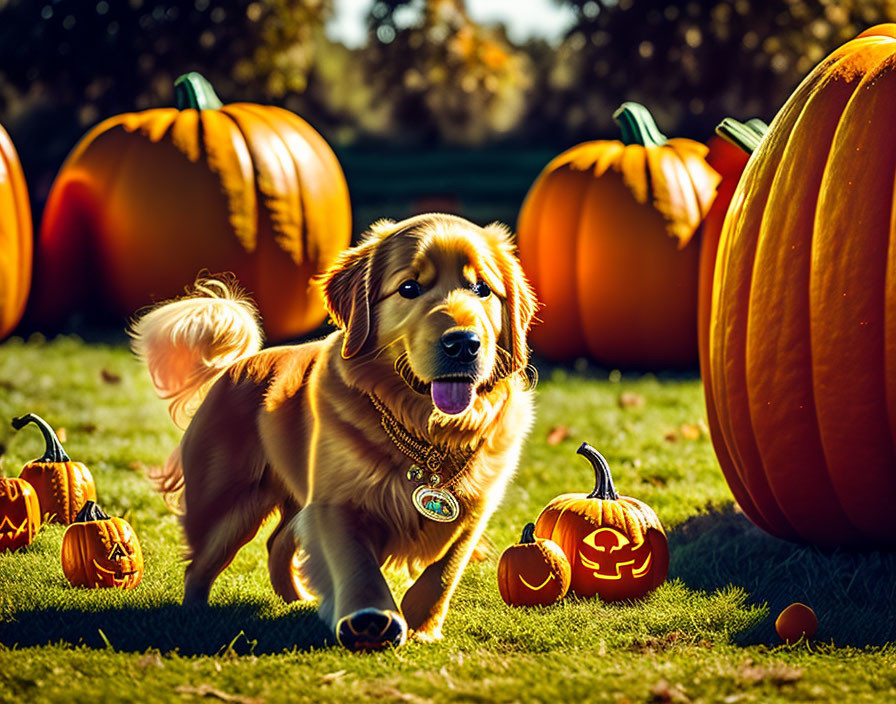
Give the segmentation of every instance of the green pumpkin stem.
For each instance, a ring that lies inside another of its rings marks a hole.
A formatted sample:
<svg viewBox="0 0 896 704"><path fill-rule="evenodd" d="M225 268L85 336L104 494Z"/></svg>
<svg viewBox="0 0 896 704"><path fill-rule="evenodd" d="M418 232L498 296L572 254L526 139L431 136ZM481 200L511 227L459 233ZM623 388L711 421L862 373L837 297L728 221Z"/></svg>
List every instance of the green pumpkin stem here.
<svg viewBox="0 0 896 704"><path fill-rule="evenodd" d="M655 146L662 146L667 142L667 138L659 130L652 116L646 107L638 103L629 101L624 103L612 116L620 128L622 142L626 145L639 145L648 147Z"/></svg>
<svg viewBox="0 0 896 704"><path fill-rule="evenodd" d="M606 500L616 500L620 497L616 491L608 463L602 455L593 447L584 441L577 451L577 454L581 455L587 459L593 466L595 473L595 487L591 494L587 498Z"/></svg>
<svg viewBox="0 0 896 704"><path fill-rule="evenodd" d="M531 544L536 542L534 534L535 524L530 522L524 527L522 531L522 535L520 540L520 544Z"/></svg>
<svg viewBox="0 0 896 704"><path fill-rule="evenodd" d="M182 110L190 109L205 110L216 110L222 108L223 104L216 94L210 82L197 72L190 72L179 77L174 81L175 91L175 102L177 109Z"/></svg>
<svg viewBox="0 0 896 704"><path fill-rule="evenodd" d="M77 515L74 522L77 523L93 521L107 520L110 518L93 500L87 500Z"/></svg>
<svg viewBox="0 0 896 704"><path fill-rule="evenodd" d="M36 414L30 413L21 417L12 419L12 426L17 430L19 430L29 423L33 423L37 425L44 437L46 447L44 455L36 461L41 462L63 463L71 461L58 438L50 425Z"/></svg>
<svg viewBox="0 0 896 704"><path fill-rule="evenodd" d="M715 133L726 141L736 146L748 154L752 154L759 145L768 129L768 125L759 118L753 118L744 123L729 117L723 120L716 128Z"/></svg>

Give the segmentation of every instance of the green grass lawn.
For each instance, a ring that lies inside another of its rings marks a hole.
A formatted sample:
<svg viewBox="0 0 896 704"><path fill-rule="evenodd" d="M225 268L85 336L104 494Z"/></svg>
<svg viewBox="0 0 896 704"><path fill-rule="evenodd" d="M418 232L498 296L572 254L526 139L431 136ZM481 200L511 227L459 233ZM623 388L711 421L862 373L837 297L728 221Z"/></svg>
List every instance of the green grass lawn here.
<svg viewBox="0 0 896 704"><path fill-rule="evenodd" d="M395 652L355 656L333 646L312 605L283 605L267 581L263 540L267 526L214 585L209 608L181 608L183 566L177 521L143 476L144 467L161 464L179 437L144 373L124 346L90 345L65 337L52 342L9 340L0 347L0 472L16 477L24 462L42 453L42 439L34 427L15 433L8 420L32 411L65 430L68 454L92 468L103 509L126 517L138 531L147 563L143 583L130 592L70 588L58 562L63 529L46 526L29 549L0 555L0 702L270 702L372 700L409 702L442 701L550 702L561 701L655 702L896 701L896 557L895 553L826 551L789 544L764 535L735 510L706 434L700 380L607 374L594 369L543 368L538 390L538 420L524 452L519 471L488 531L493 555L469 567L452 602L443 642L433 645L410 644ZM495 577L497 556L555 494L591 490L593 471L574 451L584 439L600 449L611 463L618 490L653 505L670 534L670 580L641 603L612 605L572 598L545 609L512 609L500 600ZM811 604L820 617L817 642L782 646L773 632L774 617L793 600ZM568 437L553 445L547 438L556 425L568 428ZM397 590L405 585L402 575L390 576Z"/></svg>

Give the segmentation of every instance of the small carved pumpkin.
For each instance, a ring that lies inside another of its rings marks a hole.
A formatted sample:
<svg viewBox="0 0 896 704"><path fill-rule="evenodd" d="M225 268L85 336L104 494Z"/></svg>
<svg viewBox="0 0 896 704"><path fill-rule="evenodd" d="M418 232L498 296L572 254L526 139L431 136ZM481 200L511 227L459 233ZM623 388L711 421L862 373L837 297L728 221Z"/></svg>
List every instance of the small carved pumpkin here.
<svg viewBox="0 0 896 704"><path fill-rule="evenodd" d="M61 560L64 574L72 585L94 588L114 588L130 589L136 587L142 579L144 566L141 546L134 530L126 520L118 517L109 517L92 501L87 501L71 525L66 530L63 539Z"/></svg>
<svg viewBox="0 0 896 704"><path fill-rule="evenodd" d="M71 461L53 430L46 421L34 414L29 414L12 420L12 426L18 430L30 423L36 424L43 434L46 444L46 450L41 458L27 462L19 476L34 487L45 520L66 525L70 524L86 501L97 499L95 485L91 472L83 463Z"/></svg>
<svg viewBox="0 0 896 704"><path fill-rule="evenodd" d="M564 597L569 588L571 576L569 563L563 552L557 544L550 540L536 538L534 534L535 524L529 523L524 527L520 542L507 548L501 556L498 566L498 583L501 596L508 605L519 606L548 605Z"/></svg>
<svg viewBox="0 0 896 704"><path fill-rule="evenodd" d="M587 443L582 443L577 452L592 463L596 476L595 490L590 494L564 494L553 499L540 514L535 525L535 536L556 541L571 564L571 590L581 596L599 595L605 601L640 598L661 584L666 578L669 562L668 545L663 527L652 509L637 499L621 496L616 492L608 464L601 454Z"/></svg>
<svg viewBox="0 0 896 704"><path fill-rule="evenodd" d="M33 488L27 481L16 478L0 478L0 552L7 550L14 551L31 543L41 524L39 502Z"/></svg>

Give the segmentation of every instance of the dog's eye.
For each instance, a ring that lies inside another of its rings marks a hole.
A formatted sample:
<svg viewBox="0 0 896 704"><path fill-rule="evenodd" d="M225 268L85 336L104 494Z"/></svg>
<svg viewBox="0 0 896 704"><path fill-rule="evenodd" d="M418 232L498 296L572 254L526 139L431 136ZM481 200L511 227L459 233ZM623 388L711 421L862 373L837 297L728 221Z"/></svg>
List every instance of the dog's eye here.
<svg viewBox="0 0 896 704"><path fill-rule="evenodd" d="M415 280L409 280L404 282L399 286L398 291L402 297L410 299L418 297L422 292L420 284Z"/></svg>
<svg viewBox="0 0 896 704"><path fill-rule="evenodd" d="M482 298L486 298L490 295L491 291L490 287L483 281L479 279L472 287L473 292L478 296Z"/></svg>

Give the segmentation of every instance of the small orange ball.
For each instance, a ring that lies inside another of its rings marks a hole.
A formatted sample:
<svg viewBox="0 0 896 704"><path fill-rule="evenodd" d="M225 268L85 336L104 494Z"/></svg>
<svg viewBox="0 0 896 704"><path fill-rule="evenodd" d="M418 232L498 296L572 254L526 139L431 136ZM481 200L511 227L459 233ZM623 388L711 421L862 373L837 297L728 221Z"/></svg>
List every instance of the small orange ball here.
<svg viewBox="0 0 896 704"><path fill-rule="evenodd" d="M794 603L783 610L775 622L775 628L780 638L789 644L798 641L804 634L807 639L812 639L817 632L818 622L816 615L811 608L801 603Z"/></svg>

